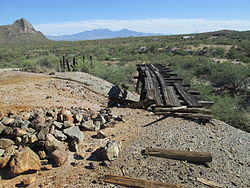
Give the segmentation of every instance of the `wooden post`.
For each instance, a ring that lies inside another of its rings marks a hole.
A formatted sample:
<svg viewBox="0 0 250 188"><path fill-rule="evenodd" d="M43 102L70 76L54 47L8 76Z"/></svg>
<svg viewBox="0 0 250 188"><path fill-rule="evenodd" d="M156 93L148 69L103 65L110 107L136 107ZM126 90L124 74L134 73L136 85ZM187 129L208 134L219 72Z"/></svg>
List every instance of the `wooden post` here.
<svg viewBox="0 0 250 188"><path fill-rule="evenodd" d="M73 57L73 67L75 67L77 63L75 59L75 57Z"/></svg>
<svg viewBox="0 0 250 188"><path fill-rule="evenodd" d="M66 67L65 56L65 54L63 54L62 67L65 72Z"/></svg>
<svg viewBox="0 0 250 188"><path fill-rule="evenodd" d="M89 57L91 64L91 68L93 68L93 61L92 63L93 59L92 55L89 56Z"/></svg>
<svg viewBox="0 0 250 188"><path fill-rule="evenodd" d="M161 182L149 180L136 178L132 178L123 176L107 175L106 174L104 181L104 182L109 183L115 184L116 185L120 185L128 187L146 188L192 188L192 187L181 184L172 184Z"/></svg>
<svg viewBox="0 0 250 188"><path fill-rule="evenodd" d="M167 159L185 160L191 162L199 162L203 163L208 162L212 162L212 155L209 153L205 152L187 151L171 150L156 148L147 148L144 150L142 150L142 154L145 155L149 155L158 157L169 158Z"/></svg>
<svg viewBox="0 0 250 188"><path fill-rule="evenodd" d="M70 71L70 66L68 60L66 58L66 63L68 71Z"/></svg>

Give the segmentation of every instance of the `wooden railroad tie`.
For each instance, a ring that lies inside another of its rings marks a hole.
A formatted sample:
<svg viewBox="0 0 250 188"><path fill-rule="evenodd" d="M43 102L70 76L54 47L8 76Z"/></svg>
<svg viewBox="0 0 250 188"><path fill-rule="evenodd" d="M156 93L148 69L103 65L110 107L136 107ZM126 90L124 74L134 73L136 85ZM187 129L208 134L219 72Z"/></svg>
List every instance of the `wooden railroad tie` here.
<svg viewBox="0 0 250 188"><path fill-rule="evenodd" d="M198 101L195 96L200 94L200 92L189 89L190 85L181 83L183 79L177 77L178 75L174 73L170 73L171 71L169 67L165 67L159 64L144 64L140 65L136 65L139 67L137 69L139 73L135 79L137 79L137 83L136 90L140 95L140 100L139 105L133 105L138 106L148 109L149 105L153 107L153 112L158 115L168 115L178 117L182 117L202 120L202 122L206 122L212 119L212 115L211 110L205 109L205 107L210 107L214 103L207 101ZM186 109L176 109L176 107L181 107L186 105ZM143 103L147 101L151 101L151 105Z"/></svg>

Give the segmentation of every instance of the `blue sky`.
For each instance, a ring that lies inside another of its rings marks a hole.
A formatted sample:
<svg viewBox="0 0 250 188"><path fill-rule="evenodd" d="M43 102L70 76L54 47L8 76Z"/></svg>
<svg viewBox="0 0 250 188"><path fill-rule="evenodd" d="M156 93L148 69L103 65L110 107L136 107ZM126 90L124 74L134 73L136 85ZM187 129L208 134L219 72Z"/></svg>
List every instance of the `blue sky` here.
<svg viewBox="0 0 250 188"><path fill-rule="evenodd" d="M99 28L108 28L114 30L125 28L146 32L173 34L178 33L184 33L201 32L222 29L250 30L250 0L149 0L62 0L0 0L0 25L10 24L21 17L25 18L33 24L35 28L47 34L55 35L76 33L81 31Z"/></svg>

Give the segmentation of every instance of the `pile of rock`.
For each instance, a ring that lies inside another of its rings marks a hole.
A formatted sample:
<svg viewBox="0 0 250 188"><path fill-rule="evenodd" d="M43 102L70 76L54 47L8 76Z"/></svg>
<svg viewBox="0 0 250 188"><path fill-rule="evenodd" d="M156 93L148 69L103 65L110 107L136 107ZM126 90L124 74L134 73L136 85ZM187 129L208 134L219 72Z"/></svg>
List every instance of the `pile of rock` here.
<svg viewBox="0 0 250 188"><path fill-rule="evenodd" d="M99 114L94 112L89 109L79 108L64 109L62 108L54 108L50 109L36 109L29 112L24 112L17 114L10 113L6 116L0 119L0 169L5 167L10 170L11 174L16 175L27 171L34 170L36 171L42 168L51 169L52 165L57 166L63 165L68 160L68 150L72 152L77 152L77 145L84 140L84 134L82 131L88 130L89 131L97 131L101 129L114 126L117 121L122 121L122 117L112 115L109 108L100 110ZM98 138L105 138L105 134L99 131Z"/></svg>

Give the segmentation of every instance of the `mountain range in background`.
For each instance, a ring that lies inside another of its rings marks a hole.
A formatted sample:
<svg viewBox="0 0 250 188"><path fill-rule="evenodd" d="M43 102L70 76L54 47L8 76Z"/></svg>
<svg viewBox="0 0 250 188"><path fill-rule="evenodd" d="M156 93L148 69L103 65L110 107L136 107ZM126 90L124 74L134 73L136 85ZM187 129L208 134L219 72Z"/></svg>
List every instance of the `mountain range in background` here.
<svg viewBox="0 0 250 188"><path fill-rule="evenodd" d="M60 41L73 41L86 40L105 39L115 38L130 37L150 36L155 36L164 35L162 34L156 33L158 34L152 33L146 33L134 31L126 29L124 29L117 31L112 31L106 28L104 29L95 29L90 31L86 31L70 35L52 36L47 35L46 37L51 40Z"/></svg>

